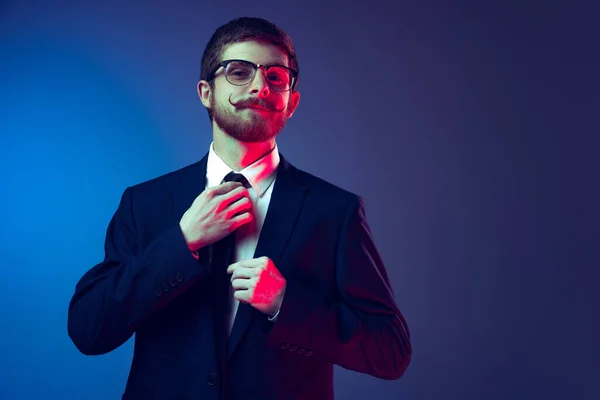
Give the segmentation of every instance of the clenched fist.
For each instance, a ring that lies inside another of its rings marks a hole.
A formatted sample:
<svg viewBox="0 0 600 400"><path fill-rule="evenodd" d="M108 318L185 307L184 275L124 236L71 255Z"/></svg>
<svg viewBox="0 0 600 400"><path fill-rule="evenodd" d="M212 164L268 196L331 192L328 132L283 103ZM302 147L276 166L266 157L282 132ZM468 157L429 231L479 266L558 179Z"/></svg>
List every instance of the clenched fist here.
<svg viewBox="0 0 600 400"><path fill-rule="evenodd" d="M260 258L241 260L228 266L227 273L232 275L231 280L234 291L234 298L241 302L249 304L253 307L272 318L278 312L281 306L285 292L286 285L286 281L274 264L268 257L260 257Z"/></svg>
<svg viewBox="0 0 600 400"><path fill-rule="evenodd" d="M247 189L240 182L227 182L220 185L206 189L194 201L190 207L181 218L179 225L190 250L195 252L204 247L218 241L234 231L240 226L252 221L253 217L251 210L252 206Z"/></svg>

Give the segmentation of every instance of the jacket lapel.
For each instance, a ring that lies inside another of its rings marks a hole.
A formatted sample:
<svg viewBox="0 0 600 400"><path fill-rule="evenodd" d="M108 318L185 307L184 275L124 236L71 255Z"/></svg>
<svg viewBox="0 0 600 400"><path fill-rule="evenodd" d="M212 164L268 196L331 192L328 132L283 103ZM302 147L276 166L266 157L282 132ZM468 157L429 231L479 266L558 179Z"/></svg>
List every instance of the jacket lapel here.
<svg viewBox="0 0 600 400"><path fill-rule="evenodd" d="M205 190L206 182L206 175L208 156L208 152L201 160L179 171L181 177L180 182L182 186L179 191L175 191L173 198L173 217L179 221L185 212L192 204L196 197L200 195Z"/></svg>
<svg viewBox="0 0 600 400"><path fill-rule="evenodd" d="M269 257L285 277L285 272L279 262L293 230L304 200L307 188L299 178L294 167L290 164L280 154L280 163L278 171L266 216L253 258L265 256ZM265 316L248 304L240 303L236 315L228 343L227 358L232 355L247 329L254 315Z"/></svg>

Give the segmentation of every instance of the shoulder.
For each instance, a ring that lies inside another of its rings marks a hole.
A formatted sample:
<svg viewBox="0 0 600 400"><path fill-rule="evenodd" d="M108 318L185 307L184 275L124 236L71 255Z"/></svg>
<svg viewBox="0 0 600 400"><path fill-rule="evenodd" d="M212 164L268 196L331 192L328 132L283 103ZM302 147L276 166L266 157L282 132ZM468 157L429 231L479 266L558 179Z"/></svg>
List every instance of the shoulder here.
<svg viewBox="0 0 600 400"><path fill-rule="evenodd" d="M363 199L361 195L331 182L323 178L296 167L290 165L296 177L297 181L304 185L307 189L307 201L315 208L319 208L322 212L340 215L340 213L345 214L354 212L358 209L364 207Z"/></svg>
<svg viewBox="0 0 600 400"><path fill-rule="evenodd" d="M297 173L299 177L310 189L316 195L322 197L327 197L335 199L337 201L354 201L360 197L360 195L315 175L299 169L296 169Z"/></svg>
<svg viewBox="0 0 600 400"><path fill-rule="evenodd" d="M175 190L181 185L196 181L198 186L204 185L204 178L201 166L202 161L199 161L192 164L165 173L150 179L129 186L126 190L137 194L150 195L148 194L156 195L167 194Z"/></svg>

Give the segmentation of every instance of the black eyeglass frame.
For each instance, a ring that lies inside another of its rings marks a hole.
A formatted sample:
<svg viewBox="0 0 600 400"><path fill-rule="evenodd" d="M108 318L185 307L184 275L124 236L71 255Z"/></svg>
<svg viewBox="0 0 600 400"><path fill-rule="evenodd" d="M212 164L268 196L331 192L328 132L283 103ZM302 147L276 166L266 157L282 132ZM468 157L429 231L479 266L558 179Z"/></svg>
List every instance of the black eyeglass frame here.
<svg viewBox="0 0 600 400"><path fill-rule="evenodd" d="M257 64L247 60L237 59L230 59L219 62L217 65L208 76L208 81L213 80L218 70L222 67L226 69L228 65L232 62L237 62L246 63L254 67L254 74L256 74L256 71L260 68L264 69L266 73L270 67L278 67L286 69L291 73L292 78L292 82L289 89L280 92L286 92L294 89L297 81L298 72L291 68L283 65L275 64L266 65L262 64ZM235 86L244 86L253 80L255 75L245 84L236 84L231 82L227 79L227 75L225 75L227 81L231 84ZM273 89L270 84L269 87L276 91L279 90Z"/></svg>

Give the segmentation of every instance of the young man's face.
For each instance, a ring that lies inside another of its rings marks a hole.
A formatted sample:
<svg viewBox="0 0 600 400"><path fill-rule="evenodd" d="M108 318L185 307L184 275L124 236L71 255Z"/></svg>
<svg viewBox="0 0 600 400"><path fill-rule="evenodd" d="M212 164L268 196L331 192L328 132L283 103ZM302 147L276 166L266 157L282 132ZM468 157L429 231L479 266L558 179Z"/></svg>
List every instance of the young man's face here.
<svg viewBox="0 0 600 400"><path fill-rule="evenodd" d="M286 124L287 120L294 113L299 101L299 93L290 91L276 91L269 85L268 80L275 86L282 82L273 70L266 71L261 68L257 69L253 79L243 86L237 86L227 81L225 68L221 67L216 72L214 82L214 90L207 89L208 85L204 85L204 90L200 89L200 94L203 104L207 107L212 108L214 123L227 134L243 142L264 142L276 136ZM232 44L226 47L221 57L221 61L234 59L249 61L255 64L264 65L276 65L289 66L287 54L277 46L266 42L260 42L252 40ZM232 80L239 76L244 76L245 70L235 69L235 63L230 68Z"/></svg>

